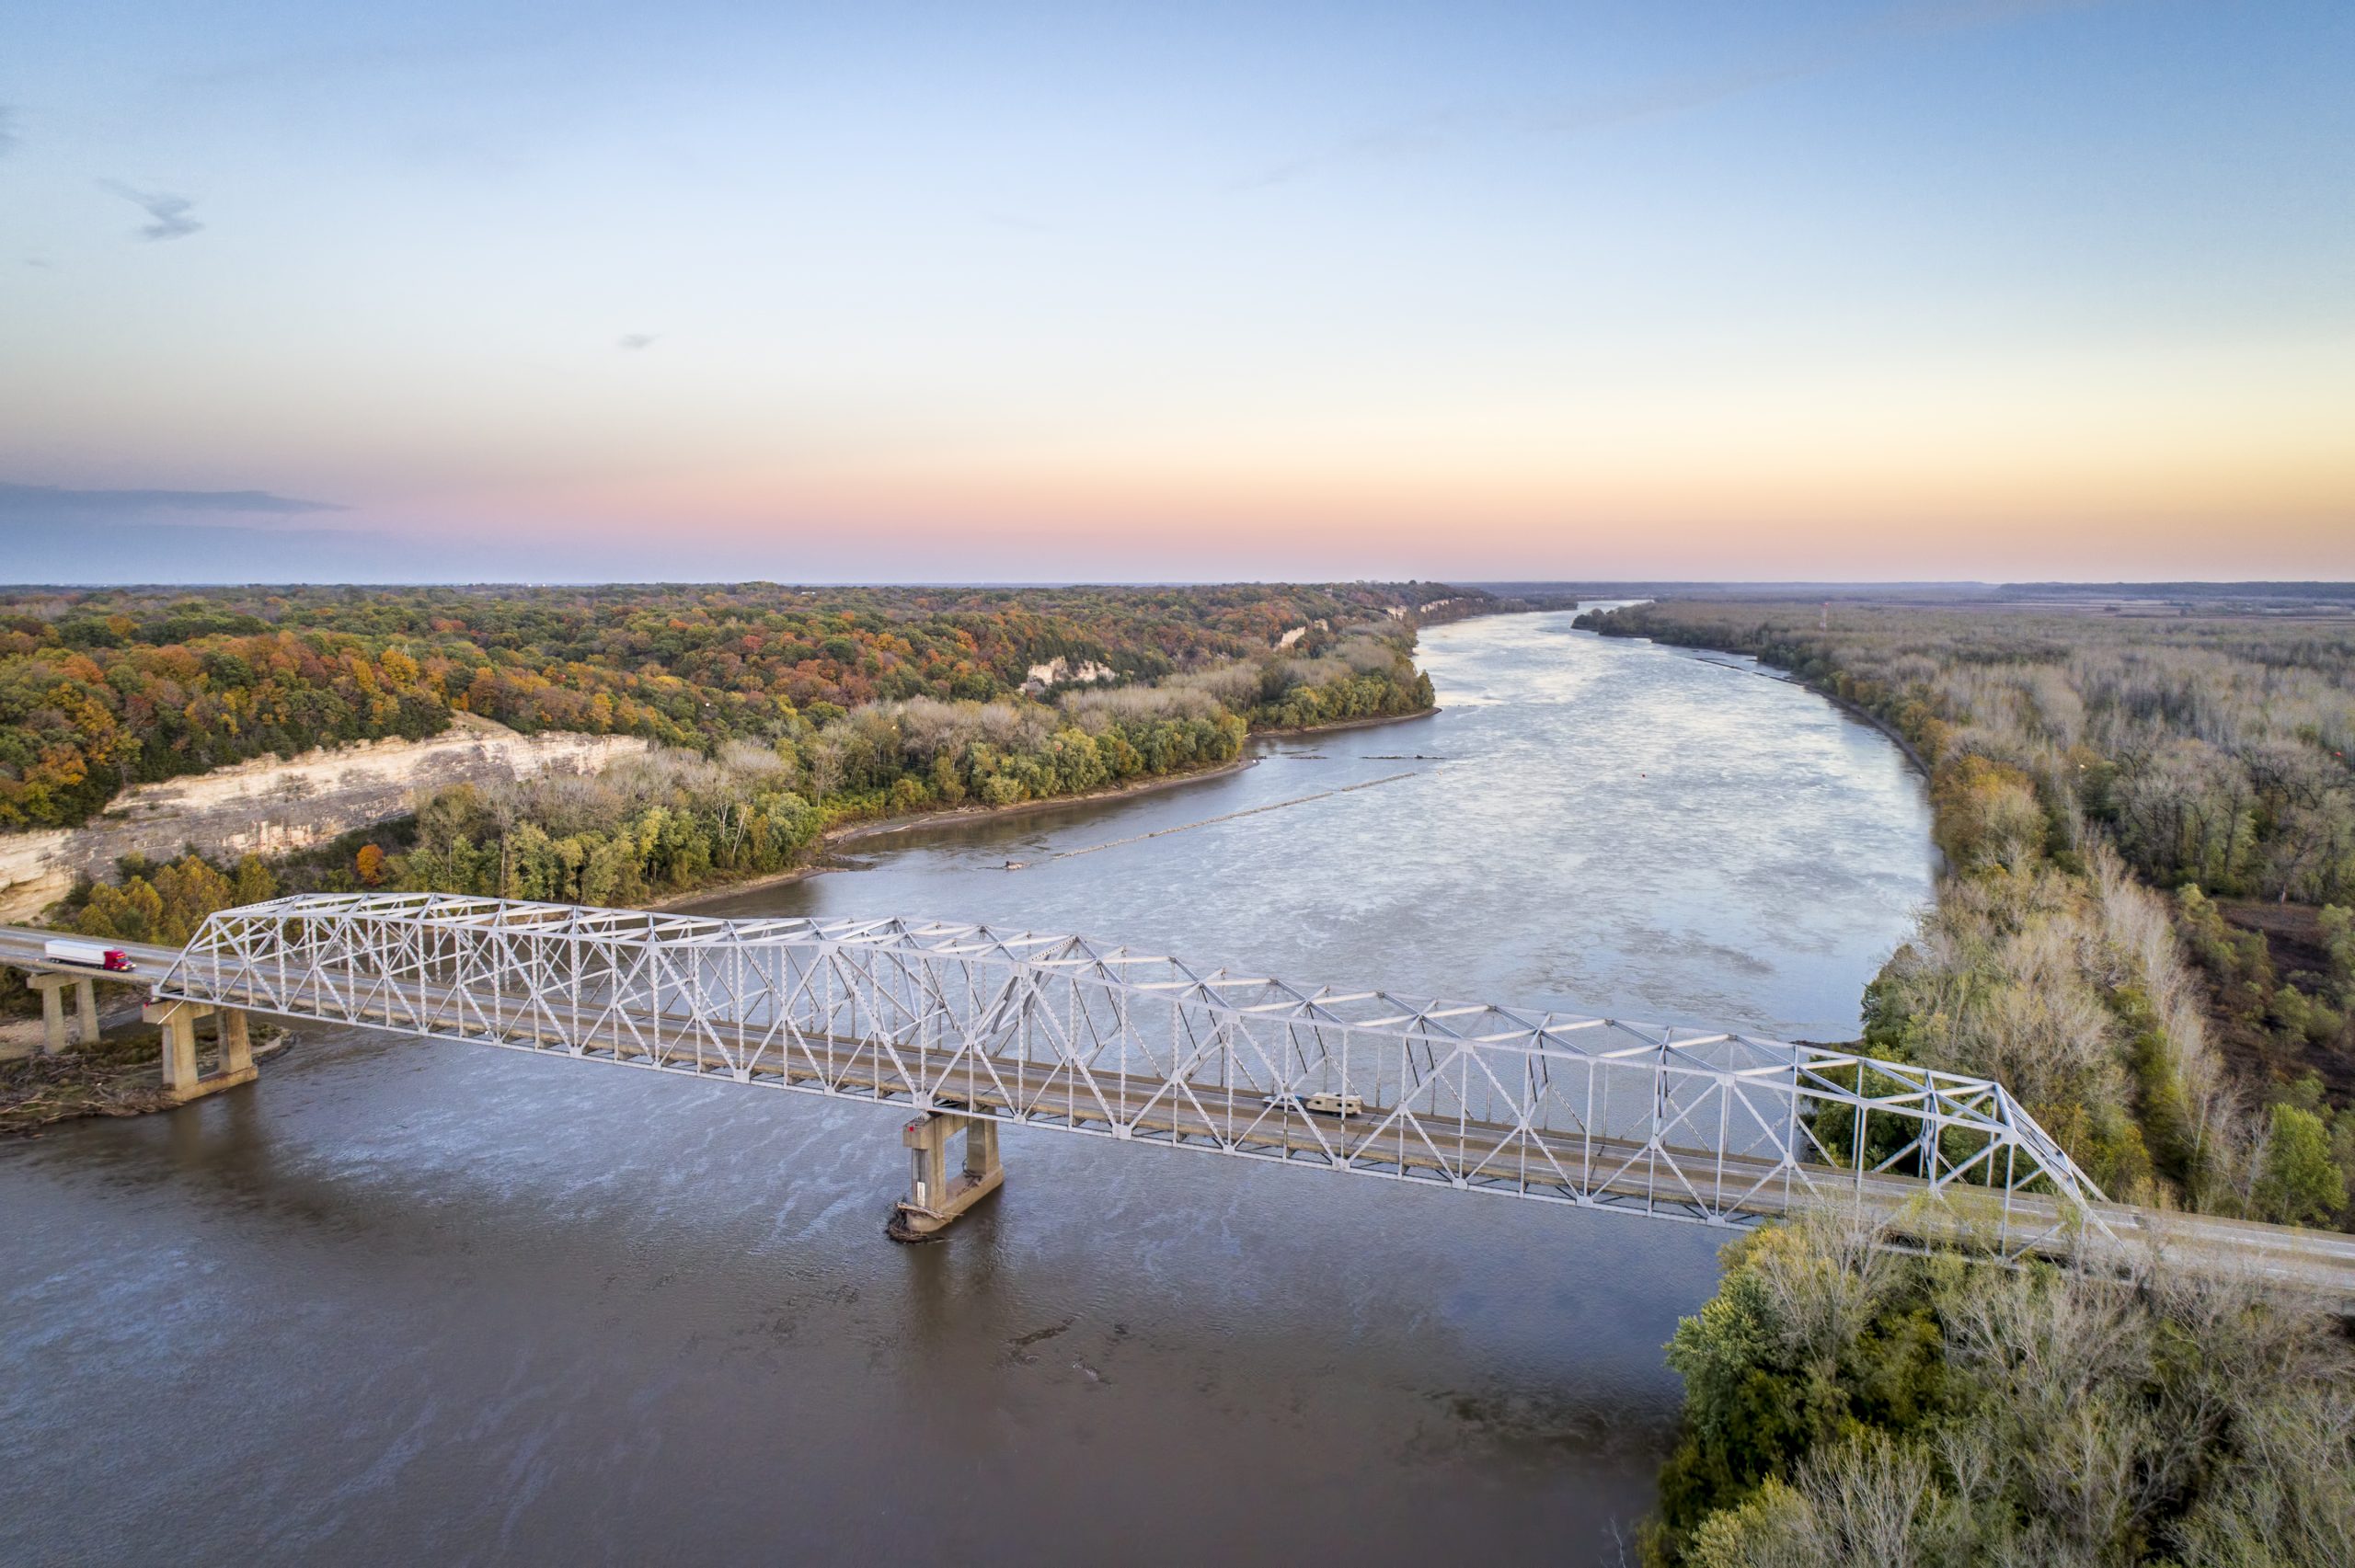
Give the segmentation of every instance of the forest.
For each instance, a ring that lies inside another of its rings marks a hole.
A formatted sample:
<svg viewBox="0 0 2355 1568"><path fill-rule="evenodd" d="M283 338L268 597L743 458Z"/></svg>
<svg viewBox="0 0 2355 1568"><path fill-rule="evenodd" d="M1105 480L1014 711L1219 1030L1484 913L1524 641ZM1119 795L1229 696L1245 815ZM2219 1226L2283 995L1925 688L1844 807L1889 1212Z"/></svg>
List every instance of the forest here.
<svg viewBox="0 0 2355 1568"><path fill-rule="evenodd" d="M588 776L557 774L488 786L457 784L423 795L412 815L279 860L217 864L192 851L169 864L123 863L115 880L77 887L51 918L85 934L141 942L183 943L212 911L285 892L372 888L442 891L606 905L636 904L802 864L825 830L839 824L966 806L1005 807L1086 793L1234 762L1252 729L1291 729L1420 712L1432 705L1431 683L1413 665L1416 613L1389 614L1418 591L1350 589L1329 603L1322 590L1267 591L1250 612L1280 629L1263 641L1223 590L1201 590L1203 619L1229 629L1178 638L1168 605L1190 590L1142 590L1138 619L1078 652L1166 643L1186 656L1155 679L1084 682L982 698L921 694L866 701L845 710L822 700L782 705L754 731L702 733L703 746L662 746ZM1282 617L1304 607L1326 610L1284 647ZM1044 651L1033 641L1008 657L1010 667Z"/></svg>
<svg viewBox="0 0 2355 1568"><path fill-rule="evenodd" d="M1385 629L1479 611L1488 596L1443 585L1409 583L1018 589L792 588L764 584L658 587L15 590L0 598L0 830L80 824L123 789L257 757L389 737L423 738L465 711L522 729L629 734L708 754L729 739L771 743L876 703L1005 701L1020 695L1040 667L1097 668L1111 684L1144 683L1270 651L1291 632L1296 656L1338 655L1349 627ZM1322 708L1298 703L1265 723L1319 723Z"/></svg>
<svg viewBox="0 0 2355 1568"><path fill-rule="evenodd" d="M1888 1248L1861 1223L1821 1213L1755 1233L1729 1248L1718 1293L1676 1331L1668 1357L1686 1385L1683 1433L1661 1474L1660 1510L1644 1543L1649 1560L1704 1568L1855 1568L2199 1564L2227 1568L2329 1568L2355 1562L2355 1348L2331 1319L2269 1302L2249 1281L2216 1281L2156 1266L2125 1282L2046 1263L2015 1269L1947 1253L1918 1257Z"/></svg>
<svg viewBox="0 0 2355 1568"><path fill-rule="evenodd" d="M2114 1198L2301 1224L2355 1229L2355 782L2345 758L2355 731L2355 628L2342 621L2111 615L2096 611L1665 601L1586 618L1592 630L1752 655L1882 724L1926 769L1933 832L1946 863L1936 901L1867 990L1864 1040L1873 1055L2000 1079ZM2355 1355L2327 1320L2159 1268L2127 1283L2047 1265L2024 1272L1959 1258L1897 1259L1821 1218L1738 1244L1717 1295L1670 1347L1688 1399L1648 1556L1711 1568L1835 1562L2340 1563L2355 1560Z"/></svg>

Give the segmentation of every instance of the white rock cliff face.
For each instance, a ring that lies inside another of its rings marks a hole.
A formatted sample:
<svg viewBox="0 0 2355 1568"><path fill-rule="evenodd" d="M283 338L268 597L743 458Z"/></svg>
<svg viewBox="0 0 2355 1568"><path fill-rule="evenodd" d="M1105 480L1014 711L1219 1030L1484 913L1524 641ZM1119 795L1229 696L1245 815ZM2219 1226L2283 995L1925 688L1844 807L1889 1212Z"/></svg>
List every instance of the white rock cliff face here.
<svg viewBox="0 0 2355 1568"><path fill-rule="evenodd" d="M70 889L77 875L103 876L120 858L135 853L166 860L190 844L212 855L280 854L408 812L417 792L458 783L513 779L554 772L593 773L618 758L643 753L649 743L639 738L559 733L529 736L462 714L450 730L423 741L385 740L236 764L201 775L136 787L114 798L106 811L81 828L0 834L0 921L28 920Z"/></svg>
<svg viewBox="0 0 2355 1568"><path fill-rule="evenodd" d="M1064 657L1059 656L1050 662L1028 666L1024 691L1041 690L1062 684L1092 682L1116 679L1116 671L1109 666L1091 660L1084 660L1074 670Z"/></svg>

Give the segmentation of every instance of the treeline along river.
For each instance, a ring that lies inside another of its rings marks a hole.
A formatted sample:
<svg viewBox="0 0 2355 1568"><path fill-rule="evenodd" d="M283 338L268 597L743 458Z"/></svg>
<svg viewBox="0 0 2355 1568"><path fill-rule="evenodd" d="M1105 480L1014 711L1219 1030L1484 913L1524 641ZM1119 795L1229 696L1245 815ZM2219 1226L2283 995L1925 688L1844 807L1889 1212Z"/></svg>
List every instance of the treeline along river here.
<svg viewBox="0 0 2355 1568"><path fill-rule="evenodd" d="M11 1479L0 1561L139 1560L167 1541L177 1561L475 1562L511 1553L580 1561L1196 1562L1232 1558L1605 1557L1648 1509L1679 1396L1660 1346L1714 1288L1718 1232L1022 1130L1006 1137L1007 1186L936 1247L895 1248L879 1232L905 1168L892 1111L382 1036L311 1030L257 1085L163 1116L75 1125L0 1150L0 1464ZM863 866L709 901L707 913L913 914L1086 935L1286 979L1836 1039L1854 1036L1861 989L1931 889L1921 788L1890 742L1804 691L1653 645L1595 638L1548 614L1478 619L1427 632L1421 652L1444 707L1430 718L1266 743L1246 771L1132 799L922 827L856 845Z"/></svg>

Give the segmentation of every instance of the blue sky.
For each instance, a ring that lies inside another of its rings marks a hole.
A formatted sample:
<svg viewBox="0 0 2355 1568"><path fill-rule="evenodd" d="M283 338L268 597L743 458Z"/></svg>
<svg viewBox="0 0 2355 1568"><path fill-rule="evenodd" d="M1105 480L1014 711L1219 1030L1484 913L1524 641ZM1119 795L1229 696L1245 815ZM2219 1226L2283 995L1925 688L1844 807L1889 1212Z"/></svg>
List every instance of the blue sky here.
<svg viewBox="0 0 2355 1568"><path fill-rule="evenodd" d="M229 578L270 572L273 530L302 531L304 571L383 572L387 540L425 576L687 577L2295 577L2355 575L2355 16L2345 4L1495 5L1307 6L132 6L18 0L0 62L0 484L144 498L0 509L0 535L30 562L63 531L121 526L126 572L159 529L198 527ZM261 492L337 509L237 513L195 492Z"/></svg>

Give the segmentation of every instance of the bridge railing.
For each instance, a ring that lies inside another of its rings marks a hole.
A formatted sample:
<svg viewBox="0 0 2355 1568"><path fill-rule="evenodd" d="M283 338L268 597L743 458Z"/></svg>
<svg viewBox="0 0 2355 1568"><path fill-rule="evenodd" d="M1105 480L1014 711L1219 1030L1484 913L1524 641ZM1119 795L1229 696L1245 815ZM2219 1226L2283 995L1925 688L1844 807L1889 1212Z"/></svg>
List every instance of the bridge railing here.
<svg viewBox="0 0 2355 1568"><path fill-rule="evenodd" d="M1064 1127L1074 1131L1728 1225L1844 1196L1891 1208L1921 1195L1968 1197L2009 1251L2047 1241L2102 1195L1997 1082L1757 1036L1295 985L1067 937L912 920L729 920L441 895L358 894L293 897L212 917L157 989L170 997Z"/></svg>

